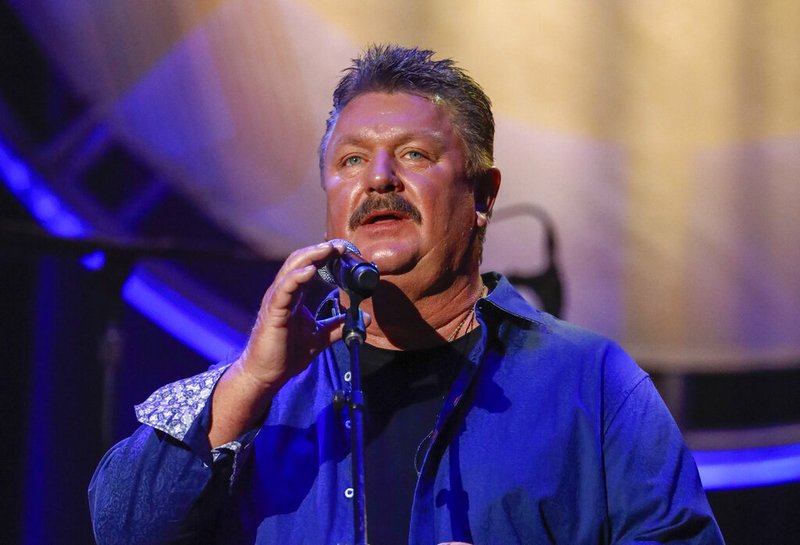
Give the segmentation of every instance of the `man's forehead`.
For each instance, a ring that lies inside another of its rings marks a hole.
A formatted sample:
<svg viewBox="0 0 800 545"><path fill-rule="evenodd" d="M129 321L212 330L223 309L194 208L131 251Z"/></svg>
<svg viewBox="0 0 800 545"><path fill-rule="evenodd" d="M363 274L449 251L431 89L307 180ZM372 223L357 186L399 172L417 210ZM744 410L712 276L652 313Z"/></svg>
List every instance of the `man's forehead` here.
<svg viewBox="0 0 800 545"><path fill-rule="evenodd" d="M402 138L423 137L445 142L454 129L448 112L441 105L436 103L431 97L409 93L401 93L372 92L360 95L347 104L340 114L333 129L331 143L338 145L354 143L368 139L378 133L382 135Z"/></svg>
<svg viewBox="0 0 800 545"><path fill-rule="evenodd" d="M348 115L353 111L364 112L384 112L388 113L396 111L417 113L437 116L441 114L447 116L444 102L428 95L401 91L395 92L374 91L360 94L352 99L341 111L341 116Z"/></svg>
<svg viewBox="0 0 800 545"><path fill-rule="evenodd" d="M442 147L449 141L445 131L429 127L419 126L404 127L395 125L387 125L382 131L380 127L362 127L349 129L346 127L338 133L334 133L331 143L331 147L354 146L363 146L378 139L396 142L406 142L414 140L423 140Z"/></svg>

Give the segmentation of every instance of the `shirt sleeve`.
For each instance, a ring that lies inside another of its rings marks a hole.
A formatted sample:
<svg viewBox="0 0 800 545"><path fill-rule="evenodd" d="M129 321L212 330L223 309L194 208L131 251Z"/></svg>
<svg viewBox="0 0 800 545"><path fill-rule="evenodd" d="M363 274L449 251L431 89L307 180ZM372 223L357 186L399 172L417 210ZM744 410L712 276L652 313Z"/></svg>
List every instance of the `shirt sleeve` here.
<svg viewBox="0 0 800 545"><path fill-rule="evenodd" d="M182 441L190 428L208 402L216 384L229 365L219 365L203 373L165 385L154 392L142 403L135 406L135 413L138 421ZM238 438L211 450L213 460L218 461L226 452L237 456L242 450L242 438Z"/></svg>
<svg viewBox="0 0 800 545"><path fill-rule="evenodd" d="M89 500L95 537L99 545L179 543L200 543L200 536L213 534L213 528L209 528L226 498L258 429L247 432L234 441L212 450L207 440L210 421L210 400L214 387L227 366L219 366L199 375L164 386L135 408L137 418L142 424L133 435L112 447L99 464L89 486Z"/></svg>
<svg viewBox="0 0 800 545"><path fill-rule="evenodd" d="M720 545L724 542L705 495L693 457L684 442L677 426L650 379L617 347L613 347L607 362L606 383L606 412L603 436L604 459L612 544L655 544L668 543Z"/></svg>

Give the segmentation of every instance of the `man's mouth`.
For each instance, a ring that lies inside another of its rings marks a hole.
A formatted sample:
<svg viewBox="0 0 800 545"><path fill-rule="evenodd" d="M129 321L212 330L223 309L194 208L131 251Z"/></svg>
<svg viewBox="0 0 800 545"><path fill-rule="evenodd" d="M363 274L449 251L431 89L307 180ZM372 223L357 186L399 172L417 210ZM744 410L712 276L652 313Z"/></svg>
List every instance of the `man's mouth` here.
<svg viewBox="0 0 800 545"><path fill-rule="evenodd" d="M400 221L408 218L407 216L395 211L377 211L369 215L361 222L361 225L368 225L393 221Z"/></svg>
<svg viewBox="0 0 800 545"><path fill-rule="evenodd" d="M389 194L371 198L365 201L354 211L349 220L348 227L352 231L363 225L372 225L396 221L411 220L418 224L422 224L422 218L418 209L402 197L393 192Z"/></svg>

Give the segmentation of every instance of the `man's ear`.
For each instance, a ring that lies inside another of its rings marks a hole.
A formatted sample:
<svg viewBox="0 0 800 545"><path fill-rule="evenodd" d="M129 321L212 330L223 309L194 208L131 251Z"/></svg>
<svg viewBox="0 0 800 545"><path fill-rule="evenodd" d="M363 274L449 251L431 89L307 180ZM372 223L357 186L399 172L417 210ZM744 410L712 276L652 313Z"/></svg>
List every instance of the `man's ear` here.
<svg viewBox="0 0 800 545"><path fill-rule="evenodd" d="M474 188L475 207L478 219L479 226L482 227L486 225L491 214L501 183L501 172L495 167L491 167L476 177Z"/></svg>

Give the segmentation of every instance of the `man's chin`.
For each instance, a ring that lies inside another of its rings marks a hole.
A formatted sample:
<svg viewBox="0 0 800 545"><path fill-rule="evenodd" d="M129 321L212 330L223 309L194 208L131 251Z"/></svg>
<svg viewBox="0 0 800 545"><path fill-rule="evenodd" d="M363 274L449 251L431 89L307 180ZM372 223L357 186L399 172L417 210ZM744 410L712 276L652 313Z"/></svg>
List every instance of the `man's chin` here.
<svg viewBox="0 0 800 545"><path fill-rule="evenodd" d="M415 261L407 259L400 259L399 256L394 255L392 256L383 256L371 259L377 266L382 277L402 275L411 272L414 268L416 264Z"/></svg>
<svg viewBox="0 0 800 545"><path fill-rule="evenodd" d="M396 242L382 243L369 242L364 244L364 249L361 250L363 257L373 262L377 265L379 271L382 276L404 274L410 272L415 266L417 261L415 252L401 244Z"/></svg>

